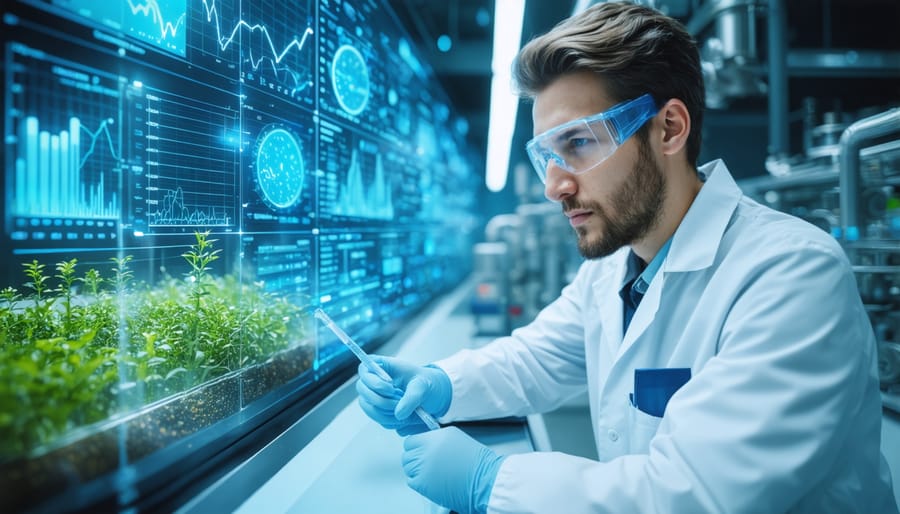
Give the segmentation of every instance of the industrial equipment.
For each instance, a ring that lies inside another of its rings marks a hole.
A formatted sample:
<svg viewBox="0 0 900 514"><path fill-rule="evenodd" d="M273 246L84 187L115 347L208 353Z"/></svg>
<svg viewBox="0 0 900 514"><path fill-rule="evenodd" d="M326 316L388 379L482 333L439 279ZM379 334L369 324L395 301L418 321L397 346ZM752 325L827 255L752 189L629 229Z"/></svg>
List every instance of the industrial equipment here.
<svg viewBox="0 0 900 514"><path fill-rule="evenodd" d="M745 180L740 183L745 193L772 207L803 218L835 236L843 245L856 273L861 297L870 316L879 344L879 372L886 406L900 412L900 295L900 107L860 119L844 126L837 144L811 146L805 162L791 167L788 173ZM810 140L833 130L834 119L848 116L832 114L823 118L825 124L811 127ZM824 151L823 146L836 149Z"/></svg>

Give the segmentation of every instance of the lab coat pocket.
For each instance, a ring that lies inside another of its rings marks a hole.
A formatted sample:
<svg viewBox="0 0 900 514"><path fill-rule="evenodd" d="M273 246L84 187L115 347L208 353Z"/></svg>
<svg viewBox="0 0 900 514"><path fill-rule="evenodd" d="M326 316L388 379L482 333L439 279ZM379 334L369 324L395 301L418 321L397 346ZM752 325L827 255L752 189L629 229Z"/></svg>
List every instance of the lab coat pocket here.
<svg viewBox="0 0 900 514"><path fill-rule="evenodd" d="M662 418L645 413L633 406L628 405L629 417L629 454L648 454L650 442L657 432Z"/></svg>

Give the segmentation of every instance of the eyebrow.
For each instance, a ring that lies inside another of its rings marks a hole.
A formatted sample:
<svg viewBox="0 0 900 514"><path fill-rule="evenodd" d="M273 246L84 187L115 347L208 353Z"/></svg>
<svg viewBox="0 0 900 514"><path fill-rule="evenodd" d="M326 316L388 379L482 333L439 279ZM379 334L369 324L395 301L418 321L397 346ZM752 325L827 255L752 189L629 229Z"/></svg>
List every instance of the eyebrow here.
<svg viewBox="0 0 900 514"><path fill-rule="evenodd" d="M554 144L557 144L563 142L574 134L581 132L587 132L593 134L590 130L579 124L567 129L562 133L555 138L554 139Z"/></svg>

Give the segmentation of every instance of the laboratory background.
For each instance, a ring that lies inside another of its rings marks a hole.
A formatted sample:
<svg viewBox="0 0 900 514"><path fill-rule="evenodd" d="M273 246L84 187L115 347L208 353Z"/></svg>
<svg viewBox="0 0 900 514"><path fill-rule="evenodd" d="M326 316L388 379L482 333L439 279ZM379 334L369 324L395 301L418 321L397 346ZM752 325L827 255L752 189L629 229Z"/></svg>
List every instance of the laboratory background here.
<svg viewBox="0 0 900 514"><path fill-rule="evenodd" d="M403 440L362 415L354 393L357 358L313 312L318 307L367 352L394 355L424 363L483 344L529 322L572 278L582 259L559 205L548 202L523 150L532 133L530 105L511 94L510 62L522 44L593 2L576 0L6 0L2 1L2 177L0 188L0 512L445 512L408 488L398 462ZM896 493L900 464L900 7L896 0L648 0L644 2L682 21L700 45L707 96L701 162L723 157L747 196L811 222L838 240L849 257L877 338L884 416L882 450L892 467ZM558 451L596 458L586 399L542 415L464 424L464 430L501 452Z"/></svg>

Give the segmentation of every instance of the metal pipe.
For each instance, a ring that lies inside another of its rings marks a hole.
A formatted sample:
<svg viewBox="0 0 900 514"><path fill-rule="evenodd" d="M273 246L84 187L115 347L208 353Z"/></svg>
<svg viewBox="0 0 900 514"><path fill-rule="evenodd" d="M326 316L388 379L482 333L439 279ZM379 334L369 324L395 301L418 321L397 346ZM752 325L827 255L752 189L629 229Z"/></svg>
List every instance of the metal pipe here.
<svg viewBox="0 0 900 514"><path fill-rule="evenodd" d="M757 61L755 14L751 5L738 9L733 9L723 12L716 18L714 26L715 30L714 34L718 37L722 45L722 58L726 60L734 60L734 65L741 66Z"/></svg>
<svg viewBox="0 0 900 514"><path fill-rule="evenodd" d="M516 214L501 214L495 216L489 220L485 228L485 237L487 242L505 241L504 233L508 231L518 231L522 220Z"/></svg>
<svg viewBox="0 0 900 514"><path fill-rule="evenodd" d="M691 18L687 22L685 26L689 33L696 36L718 17L722 13L728 10L745 7L752 7L762 0L714 0L702 3Z"/></svg>
<svg viewBox="0 0 900 514"><path fill-rule="evenodd" d="M787 42L787 31L786 16L784 0L769 0L768 31L769 100L768 104L769 118L769 156L778 159L785 157L789 154L788 109Z"/></svg>
<svg viewBox="0 0 900 514"><path fill-rule="evenodd" d="M900 132L900 108L895 108L884 112L855 122L844 130L840 139L840 154L839 158L840 166L840 208L841 214L842 236L846 241L854 241L860 238L859 228L860 218L858 198L860 197L860 162L859 153L865 143L895 132Z"/></svg>

